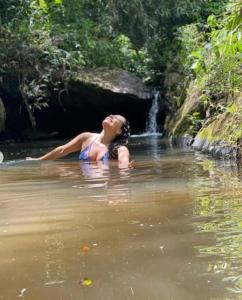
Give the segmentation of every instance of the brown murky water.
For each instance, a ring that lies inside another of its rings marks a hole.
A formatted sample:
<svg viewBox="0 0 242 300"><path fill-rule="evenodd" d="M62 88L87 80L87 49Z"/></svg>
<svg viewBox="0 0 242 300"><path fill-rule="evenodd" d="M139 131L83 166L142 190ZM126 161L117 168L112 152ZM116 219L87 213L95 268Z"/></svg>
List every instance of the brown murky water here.
<svg viewBox="0 0 242 300"><path fill-rule="evenodd" d="M130 150L137 166L131 170L118 170L116 163L104 164L79 163L76 155L64 160L52 162L40 162L12 161L12 159L45 152L49 142L33 144L30 151L28 144L8 145L7 149L0 145L0 150L5 153L6 162L0 166L0 299L25 299L38 300L85 299L116 300L136 299L141 300L180 299L241 299L242 287L242 185L241 181L242 173L237 164L215 161L207 156L189 151L170 148L166 142L157 137L136 137L131 140Z"/></svg>

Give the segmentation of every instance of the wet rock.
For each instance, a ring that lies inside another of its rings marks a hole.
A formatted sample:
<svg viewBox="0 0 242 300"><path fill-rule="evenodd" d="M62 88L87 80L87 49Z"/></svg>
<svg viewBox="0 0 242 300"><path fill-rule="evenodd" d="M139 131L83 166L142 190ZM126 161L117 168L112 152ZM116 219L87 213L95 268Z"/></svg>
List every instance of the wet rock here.
<svg viewBox="0 0 242 300"><path fill-rule="evenodd" d="M194 138L196 139L192 145L193 149L201 151L201 152L210 154L215 157L219 158L228 159L236 159L241 157L241 153L240 153L238 148L237 145L230 145L226 142L224 141L210 142L207 140L202 140L198 138Z"/></svg>
<svg viewBox="0 0 242 300"><path fill-rule="evenodd" d="M177 145L183 148L191 147L192 144L194 140L193 136L192 136L189 134L184 134L184 135L177 137L173 136L172 135L170 139L172 144Z"/></svg>
<svg viewBox="0 0 242 300"><path fill-rule="evenodd" d="M171 116L166 122L166 126L167 132L170 137L172 142L183 147L191 145L193 149L208 153L217 158L230 159L242 159L242 94L238 93L232 97L223 102L223 112L214 116L215 112L212 114L207 116L201 99L201 92L192 82L187 92L187 97L183 104L177 112L175 116Z"/></svg>
<svg viewBox="0 0 242 300"><path fill-rule="evenodd" d="M239 104L238 110L232 113L230 112L226 112L215 117L209 124L204 126L197 134L192 145L194 149L210 154L217 158L234 159L242 159L242 115L241 110L242 108Z"/></svg>

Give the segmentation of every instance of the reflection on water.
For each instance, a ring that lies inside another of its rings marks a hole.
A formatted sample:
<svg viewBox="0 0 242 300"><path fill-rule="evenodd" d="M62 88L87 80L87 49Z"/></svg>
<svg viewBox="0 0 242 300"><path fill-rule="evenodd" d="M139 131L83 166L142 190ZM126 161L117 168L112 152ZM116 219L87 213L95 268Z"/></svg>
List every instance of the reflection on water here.
<svg viewBox="0 0 242 300"><path fill-rule="evenodd" d="M130 148L135 164L135 169L118 170L116 162L80 163L75 156L54 162L28 162L20 160L26 155L38 154L54 144L34 144L30 153L28 144L15 145L1 150L7 160L0 168L0 299L100 299L239 299L242 291L242 240L241 231L242 199L241 170L236 163L215 161L204 155L178 149L172 149L166 141L157 136L132 138Z"/></svg>
<svg viewBox="0 0 242 300"><path fill-rule="evenodd" d="M236 164L229 164L225 162L223 166L221 162L218 169L214 161L204 159L199 163L207 174L206 178L197 178L198 183L198 189L199 193L194 197L194 224L195 230L199 233L212 233L215 241L212 245L199 245L198 249L198 256L208 260L201 272L205 275L209 273L211 277L220 278L225 284L227 290L234 294L242 294L242 221L241 223L242 209L241 200L242 200L241 177L241 172Z"/></svg>

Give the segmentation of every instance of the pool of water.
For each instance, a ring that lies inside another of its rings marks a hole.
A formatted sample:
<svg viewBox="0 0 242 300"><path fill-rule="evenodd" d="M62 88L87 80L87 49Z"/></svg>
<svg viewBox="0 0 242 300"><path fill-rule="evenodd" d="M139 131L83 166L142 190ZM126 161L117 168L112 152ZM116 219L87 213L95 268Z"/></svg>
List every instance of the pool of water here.
<svg viewBox="0 0 242 300"><path fill-rule="evenodd" d="M180 299L241 299L242 287L242 172L238 164L231 162L217 161L205 155L184 149L171 148L167 142L159 137L135 137L131 139L130 151L135 162L135 169L119 170L116 162L104 163L80 163L76 154L61 160L48 162L23 161L24 156L41 154L60 143L54 141L0 145L0 151L4 152L5 162L0 167L0 299L32 299L36 300L83 299L117 300L136 299L141 300Z"/></svg>

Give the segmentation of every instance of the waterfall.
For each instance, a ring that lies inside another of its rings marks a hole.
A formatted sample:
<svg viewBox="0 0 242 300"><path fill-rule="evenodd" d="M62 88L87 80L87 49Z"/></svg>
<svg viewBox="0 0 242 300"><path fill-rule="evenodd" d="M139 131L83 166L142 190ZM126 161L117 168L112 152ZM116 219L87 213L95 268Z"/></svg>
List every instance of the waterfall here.
<svg viewBox="0 0 242 300"><path fill-rule="evenodd" d="M0 163L2 163L4 159L3 153L0 151Z"/></svg>
<svg viewBox="0 0 242 300"><path fill-rule="evenodd" d="M148 118L146 124L146 133L152 133L150 134L158 133L157 116L159 109L160 93L157 91L154 96L151 107L149 111Z"/></svg>

